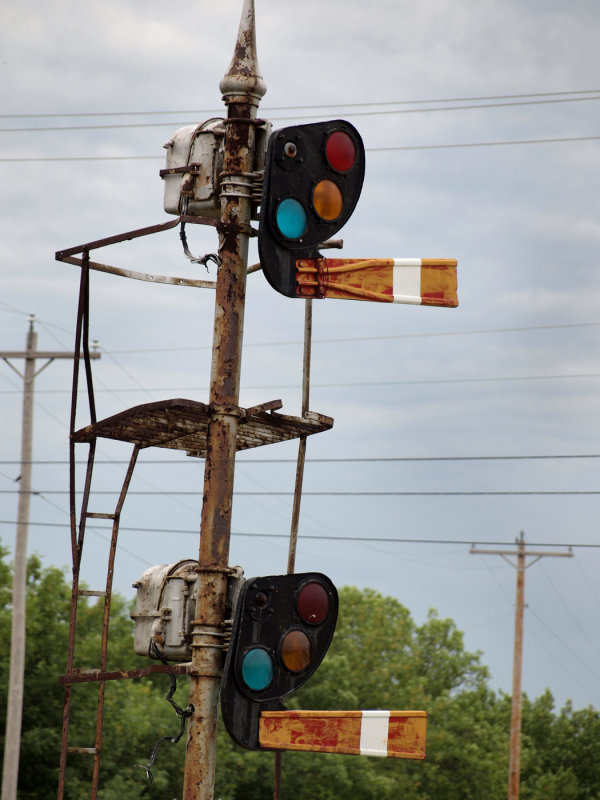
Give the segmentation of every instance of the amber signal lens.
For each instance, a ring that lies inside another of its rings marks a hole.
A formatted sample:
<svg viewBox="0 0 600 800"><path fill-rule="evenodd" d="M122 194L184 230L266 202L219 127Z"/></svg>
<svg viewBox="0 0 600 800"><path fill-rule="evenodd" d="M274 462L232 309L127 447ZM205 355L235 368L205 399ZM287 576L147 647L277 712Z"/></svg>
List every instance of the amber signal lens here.
<svg viewBox="0 0 600 800"><path fill-rule="evenodd" d="M312 654L312 649L310 640L304 632L299 630L292 630L286 634L282 642L281 651L281 658L286 668L293 672L301 672L309 666Z"/></svg>
<svg viewBox="0 0 600 800"><path fill-rule="evenodd" d="M343 199L342 194L338 186L331 180L326 179L318 182L313 191L313 206L318 216L327 221L331 221L337 219L341 214L343 207Z"/></svg>

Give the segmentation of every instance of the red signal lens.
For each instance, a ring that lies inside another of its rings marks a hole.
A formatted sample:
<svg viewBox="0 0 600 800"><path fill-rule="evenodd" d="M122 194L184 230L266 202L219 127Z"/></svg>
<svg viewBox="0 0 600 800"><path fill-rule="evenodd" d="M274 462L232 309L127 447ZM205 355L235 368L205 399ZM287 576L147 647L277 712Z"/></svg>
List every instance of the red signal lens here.
<svg viewBox="0 0 600 800"><path fill-rule="evenodd" d="M343 173L347 172L354 166L356 159L356 147L352 138L346 133L342 131L336 131L330 135L326 143L325 151L327 160L332 168Z"/></svg>
<svg viewBox="0 0 600 800"><path fill-rule="evenodd" d="M312 649L309 637L302 630L292 630L286 634L282 642L281 649L281 658L286 668L293 672L300 672L304 670L309 666L312 654Z"/></svg>
<svg viewBox="0 0 600 800"><path fill-rule="evenodd" d="M324 621L328 615L330 610L330 601L328 593L324 586L320 583L314 581L305 584L298 595L297 604L298 612L303 621L312 624L318 624Z"/></svg>

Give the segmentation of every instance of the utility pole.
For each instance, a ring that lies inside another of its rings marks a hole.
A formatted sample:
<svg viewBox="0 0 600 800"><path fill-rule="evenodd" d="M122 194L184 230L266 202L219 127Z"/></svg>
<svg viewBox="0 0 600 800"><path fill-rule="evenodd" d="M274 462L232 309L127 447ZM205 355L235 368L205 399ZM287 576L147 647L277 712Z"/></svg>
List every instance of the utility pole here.
<svg viewBox="0 0 600 800"><path fill-rule="evenodd" d="M527 551L523 531L516 541L517 551L499 550L481 550L473 547L468 551L472 554L491 555L500 555L512 566L516 567L516 598L514 640L512 690L509 765L508 792L508 800L518 800L519 794L520 771L521 727L522 705L522 688L523 634L524 608L525 570L543 557L573 557L573 552L561 553L549 552ZM509 555L517 558L516 564L509 560ZM527 556L533 558L532 562L526 563Z"/></svg>
<svg viewBox="0 0 600 800"><path fill-rule="evenodd" d="M37 351L37 334L34 330L35 315L30 315L25 351L0 351L0 357L24 380L21 450L21 472L19 480L19 494L12 591L12 621L8 697L3 767L1 800L16 800L18 779L23 700L26 633L26 591L27 545L31 492L34 386L35 378L55 359L63 358L74 359L74 352ZM23 374L9 360L25 358L25 369ZM46 359L46 363L36 371L36 359ZM90 354L90 358L100 358L100 352Z"/></svg>
<svg viewBox="0 0 600 800"><path fill-rule="evenodd" d="M184 800L213 800L216 755L218 697L223 667L225 607L238 418L242 343L252 195L252 179L257 121L257 108L267 88L259 73L256 51L254 0L245 0L232 62L219 87L227 108L224 168L222 177L219 254L220 264L217 277L210 396L211 416L208 427L198 569L200 578L192 640L192 664L190 672L190 704L195 709L189 718L183 795Z"/></svg>

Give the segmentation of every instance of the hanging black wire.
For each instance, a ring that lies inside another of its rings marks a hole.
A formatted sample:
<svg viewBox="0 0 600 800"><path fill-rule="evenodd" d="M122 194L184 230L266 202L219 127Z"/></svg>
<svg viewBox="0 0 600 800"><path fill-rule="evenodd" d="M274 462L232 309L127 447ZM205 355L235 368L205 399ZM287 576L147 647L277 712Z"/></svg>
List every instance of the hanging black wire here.
<svg viewBox="0 0 600 800"><path fill-rule="evenodd" d="M180 740L185 730L185 721L193 714L194 708L192 704L188 705L186 709L182 709L173 698L177 688L175 675L171 672L170 677L171 687L165 698L171 705L180 719L180 728L177 736L163 736L158 740L146 765L139 765L145 770L149 782L153 784L153 776L151 768L157 757L159 749L164 742L175 744ZM158 658L164 665L168 665L168 662L161 651L156 642L152 641L149 648L149 653L150 657Z"/></svg>
<svg viewBox="0 0 600 800"><path fill-rule="evenodd" d="M193 263L204 265L208 272L208 262L211 261L215 263L218 268L221 264L221 258L216 254L206 254L200 258L194 257L189 249L187 241L187 237L185 231L185 222L182 221L180 228L180 238L186 257Z"/></svg>

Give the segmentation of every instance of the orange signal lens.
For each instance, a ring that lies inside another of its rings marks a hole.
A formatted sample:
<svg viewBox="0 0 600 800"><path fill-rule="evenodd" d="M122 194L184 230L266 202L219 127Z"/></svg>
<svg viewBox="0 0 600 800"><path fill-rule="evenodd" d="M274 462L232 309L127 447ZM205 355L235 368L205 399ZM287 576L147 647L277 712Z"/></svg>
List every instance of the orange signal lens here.
<svg viewBox="0 0 600 800"><path fill-rule="evenodd" d="M298 630L292 630L286 634L282 642L281 649L281 658L286 668L293 672L301 672L309 666L312 654L311 642L307 635L302 631Z"/></svg>
<svg viewBox="0 0 600 800"><path fill-rule="evenodd" d="M338 186L333 181L325 179L318 182L313 191L313 206L318 216L327 221L331 221L337 219L340 215L343 209L343 199L342 194Z"/></svg>

